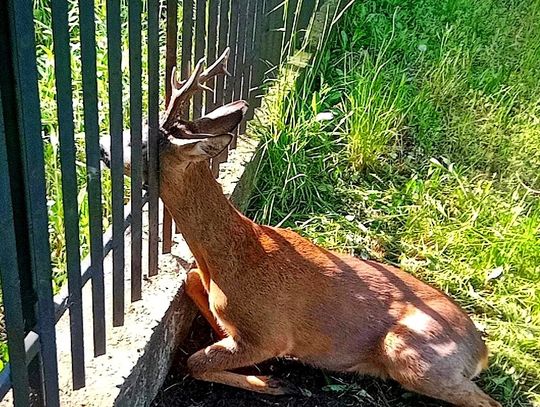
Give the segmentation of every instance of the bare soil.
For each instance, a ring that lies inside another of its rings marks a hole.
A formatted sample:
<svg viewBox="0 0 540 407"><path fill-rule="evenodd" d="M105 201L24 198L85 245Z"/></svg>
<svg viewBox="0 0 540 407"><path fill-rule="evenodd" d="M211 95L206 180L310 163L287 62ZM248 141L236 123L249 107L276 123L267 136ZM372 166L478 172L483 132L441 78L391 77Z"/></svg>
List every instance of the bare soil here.
<svg viewBox="0 0 540 407"><path fill-rule="evenodd" d="M186 406L195 407L223 407L227 406L250 407L284 406L293 407L381 406L388 407L448 407L448 404L407 392L395 382L378 380L354 375L343 375L312 368L291 360L274 360L243 370L244 373L269 375L286 381L298 390L297 394L284 396L268 396L232 388L222 385L196 381L186 374L185 364L188 356L214 341L210 330L203 318L199 316L194 323L190 336L180 350L165 382L151 406L156 407Z"/></svg>

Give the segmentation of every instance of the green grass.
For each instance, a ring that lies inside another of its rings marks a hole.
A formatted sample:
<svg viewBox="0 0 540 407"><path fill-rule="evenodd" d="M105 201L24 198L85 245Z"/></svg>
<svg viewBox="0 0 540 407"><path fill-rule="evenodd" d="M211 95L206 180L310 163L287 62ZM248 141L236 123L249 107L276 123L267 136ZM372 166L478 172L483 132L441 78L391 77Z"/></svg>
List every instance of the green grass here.
<svg viewBox="0 0 540 407"><path fill-rule="evenodd" d="M51 12L49 2L39 1L34 4L34 18L36 33L37 60L39 76L39 86L44 142L49 218L50 239L55 289L56 292L66 280L65 265L65 244L58 134L58 129L54 67L54 50L52 32ZM78 2L71 0L69 5L69 16L74 120L76 137L77 157L76 167L79 190L78 198L81 247L81 257L87 256L89 249L89 217L86 187L86 176L83 103L82 95L81 59ZM99 128L101 137L108 137L109 127L107 44L106 13L106 0L98 0L95 5L96 55L98 98ZM122 34L122 65L124 126L129 128L129 67L128 18L128 2L123 0L121 8ZM109 226L111 217L111 185L108 170L102 173L102 185L104 230ZM146 10L143 10L142 50L143 54L143 110L147 108L147 62L146 31ZM125 197L129 197L129 179L125 178Z"/></svg>
<svg viewBox="0 0 540 407"><path fill-rule="evenodd" d="M249 215L260 222L291 227L319 245L398 265L455 297L485 332L492 355L490 368L482 377L483 387L508 406L524 406L540 402L540 200L540 2L536 0L513 1L491 0L421 0L415 1L367 0L355 3L320 46L315 62L295 89L272 103L266 124L252 127L266 140L257 191L251 202ZM318 121L317 114L330 111L334 117L331 121Z"/></svg>

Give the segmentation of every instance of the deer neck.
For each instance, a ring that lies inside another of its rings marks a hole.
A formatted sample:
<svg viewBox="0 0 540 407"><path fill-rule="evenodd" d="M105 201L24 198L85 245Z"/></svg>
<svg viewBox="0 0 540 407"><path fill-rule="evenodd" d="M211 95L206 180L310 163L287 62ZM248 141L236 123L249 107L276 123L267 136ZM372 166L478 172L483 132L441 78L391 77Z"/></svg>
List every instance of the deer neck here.
<svg viewBox="0 0 540 407"><path fill-rule="evenodd" d="M161 196L165 205L169 210L200 266L213 264L218 265L227 264L242 255L242 250L247 249L245 242L253 241L255 233L255 224L238 212L224 195L221 186L214 178L206 162L191 164L185 171L181 179L176 182L177 178L172 170L169 174L166 168L162 169L161 178Z"/></svg>

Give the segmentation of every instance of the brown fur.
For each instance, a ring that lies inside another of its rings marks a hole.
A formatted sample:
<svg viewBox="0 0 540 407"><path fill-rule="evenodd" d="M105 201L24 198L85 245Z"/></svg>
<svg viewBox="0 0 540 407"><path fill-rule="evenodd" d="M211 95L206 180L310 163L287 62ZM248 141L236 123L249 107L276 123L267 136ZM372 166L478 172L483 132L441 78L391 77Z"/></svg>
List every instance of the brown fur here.
<svg viewBox="0 0 540 407"><path fill-rule="evenodd" d="M470 380L487 359L487 349L470 318L448 296L394 267L332 252L316 246L293 231L258 225L241 214L230 204L213 178L206 161L186 163L181 154L173 149L162 154L161 196L191 248L199 267L188 280L188 289L203 314L221 335L222 340L192 355L187 362L190 372L197 378L269 394L283 394L287 389L264 377L251 378L227 371L288 354L308 364L335 371L367 374L395 379L408 389L462 406L493 407L501 405L484 393ZM197 289L189 288L194 280Z"/></svg>
<svg viewBox="0 0 540 407"><path fill-rule="evenodd" d="M393 378L408 389L462 406L473 407L501 407L498 403L479 389L471 380L487 363L487 349L470 318L448 296L394 267L328 251L313 244L292 231L255 224L236 210L225 197L210 171L208 159L219 155L233 139L231 133L247 111L247 104L241 100L219 108L197 121L187 122L180 119L182 110L191 95L204 88L202 84L218 74L226 73L228 48L212 66L203 71L203 62L199 61L189 79L179 84L173 71L171 100L160 128L161 198L178 225L197 261L198 269L190 272L187 281L187 292L222 340L195 353L188 359L188 369L196 378L269 394L283 394L289 390L284 385L265 376L247 376L229 371L287 354L309 364L338 372L353 372ZM110 162L108 148L102 147L103 161Z"/></svg>

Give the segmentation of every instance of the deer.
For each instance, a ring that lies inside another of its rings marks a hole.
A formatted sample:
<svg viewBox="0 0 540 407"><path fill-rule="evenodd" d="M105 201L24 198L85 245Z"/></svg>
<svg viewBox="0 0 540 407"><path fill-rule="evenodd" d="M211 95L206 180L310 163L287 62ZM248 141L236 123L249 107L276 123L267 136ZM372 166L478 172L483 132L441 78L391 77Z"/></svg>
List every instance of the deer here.
<svg viewBox="0 0 540 407"><path fill-rule="evenodd" d="M290 357L310 366L335 372L351 373L392 379L408 390L464 407L502 407L499 403L486 394L472 381L488 364L488 351L481 334L465 311L448 296L397 267L328 250L316 245L292 230L257 224L238 211L225 195L210 169L209 162L223 152L233 140L233 133L247 112L248 104L242 99L222 106L198 119L188 120L182 118L191 97L197 92L210 90L205 84L217 75L229 75L226 65L229 53L227 48L214 64L203 70L204 60L199 60L188 79L180 82L174 69L171 79L172 94L159 128L160 196L178 226L196 261L196 267L187 273L185 291L218 336L218 341L191 355L187 361L187 372L196 379L272 395L294 393L294 386L269 376L240 374L235 371L273 358ZM106 162L110 159L105 147L101 152Z"/></svg>

